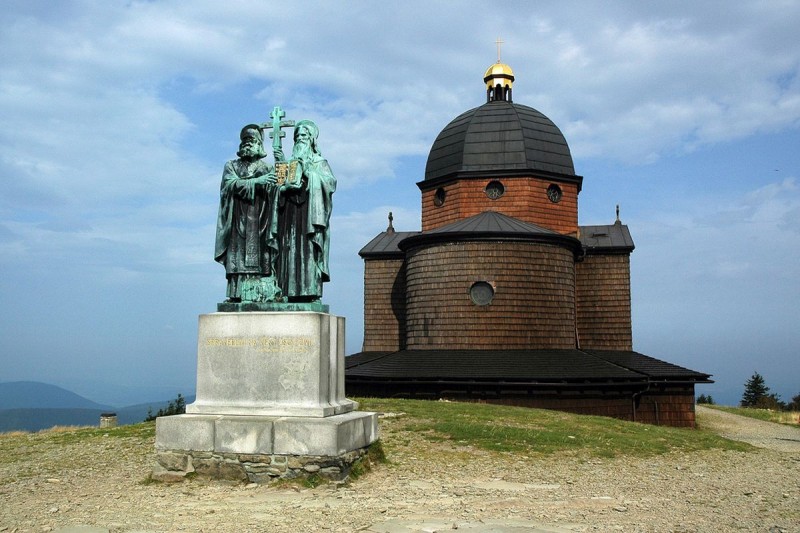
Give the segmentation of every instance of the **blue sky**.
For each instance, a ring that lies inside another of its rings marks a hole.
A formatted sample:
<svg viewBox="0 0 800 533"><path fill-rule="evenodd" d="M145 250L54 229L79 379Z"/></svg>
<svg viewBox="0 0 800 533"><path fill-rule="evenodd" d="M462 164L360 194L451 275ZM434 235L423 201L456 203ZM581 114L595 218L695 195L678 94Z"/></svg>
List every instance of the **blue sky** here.
<svg viewBox="0 0 800 533"><path fill-rule="evenodd" d="M799 393L800 309L800 83L800 2L428 2L47 2L11 0L0 11L0 303L0 381L37 380L64 386L98 401L121 404L148 394L155 399L194 389L198 314L212 312L225 293L224 271L212 258L220 174L225 161L235 156L241 125L266 120L272 107L282 105L290 119L312 118L321 127L320 146L338 178L332 225L332 280L323 296L333 312L346 317L348 354L361 350L363 265L356 252L386 226L390 210L397 230L419 230L419 190L428 151L438 132L455 116L486 101L481 75L496 58L495 39L503 37L502 59L515 71L514 100L542 111L563 130L584 183L580 199L580 224L612 223L616 203L638 246L632 256L634 349L714 376L717 383L698 390L728 404L739 400L744 382L756 370L785 401Z"/></svg>

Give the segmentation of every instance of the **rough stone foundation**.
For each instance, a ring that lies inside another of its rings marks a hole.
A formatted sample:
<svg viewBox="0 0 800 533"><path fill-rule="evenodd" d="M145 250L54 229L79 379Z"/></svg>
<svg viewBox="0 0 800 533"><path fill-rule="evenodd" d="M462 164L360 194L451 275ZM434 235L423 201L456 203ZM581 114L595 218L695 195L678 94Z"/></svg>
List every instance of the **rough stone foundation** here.
<svg viewBox="0 0 800 533"><path fill-rule="evenodd" d="M168 482L179 482L191 475L214 479L219 479L242 482L267 483L281 479L304 479L314 476L330 481L342 481L346 479L355 465L367 459L368 446L337 456L311 456L227 453L179 450L159 451L156 455L156 463L152 476L154 480Z"/></svg>

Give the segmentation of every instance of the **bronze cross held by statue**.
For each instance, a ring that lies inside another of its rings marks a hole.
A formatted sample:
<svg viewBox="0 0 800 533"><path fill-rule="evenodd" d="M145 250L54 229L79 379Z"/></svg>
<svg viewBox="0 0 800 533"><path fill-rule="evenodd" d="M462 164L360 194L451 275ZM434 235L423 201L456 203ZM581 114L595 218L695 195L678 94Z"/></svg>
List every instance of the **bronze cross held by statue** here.
<svg viewBox="0 0 800 533"><path fill-rule="evenodd" d="M269 137L273 140L272 145L274 150L282 150L281 139L287 135L281 128L288 127L293 127L296 123L292 120L281 120L285 117L285 113L279 106L275 106L270 116L273 122L262 124L262 129L273 129L269 133Z"/></svg>

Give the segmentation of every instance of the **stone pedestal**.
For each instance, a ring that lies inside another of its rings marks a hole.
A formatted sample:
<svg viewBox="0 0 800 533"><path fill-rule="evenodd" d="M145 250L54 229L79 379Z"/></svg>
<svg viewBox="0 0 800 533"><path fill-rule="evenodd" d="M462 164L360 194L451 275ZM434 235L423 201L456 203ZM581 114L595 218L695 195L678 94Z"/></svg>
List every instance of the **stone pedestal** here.
<svg viewBox="0 0 800 533"><path fill-rule="evenodd" d="M212 476L260 482L277 477L292 477L314 473L336 479L345 478L350 467L377 438L377 413L356 412L357 404L344 396L344 318L318 312L219 312L200 316L199 323L196 401L186 407L185 415L158 418L156 424L156 444L158 463L153 476L164 480L179 479L191 471Z"/></svg>

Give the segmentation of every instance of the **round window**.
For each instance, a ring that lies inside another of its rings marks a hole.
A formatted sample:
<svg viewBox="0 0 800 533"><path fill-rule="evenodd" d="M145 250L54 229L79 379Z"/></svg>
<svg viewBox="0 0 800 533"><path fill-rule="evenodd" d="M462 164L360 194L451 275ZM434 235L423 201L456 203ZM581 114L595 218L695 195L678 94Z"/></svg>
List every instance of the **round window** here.
<svg viewBox="0 0 800 533"><path fill-rule="evenodd" d="M558 203L561 199L563 195L561 188L555 184L551 184L547 190L547 195L550 201L554 203Z"/></svg>
<svg viewBox="0 0 800 533"><path fill-rule="evenodd" d="M495 200L501 197L504 193L504 185L500 181L494 180L486 185L485 192L490 199Z"/></svg>
<svg viewBox="0 0 800 533"><path fill-rule="evenodd" d="M474 304L481 306L489 305L492 302L495 292L493 284L485 281L480 281L472 284L469 290L470 298Z"/></svg>
<svg viewBox="0 0 800 533"><path fill-rule="evenodd" d="M442 206L445 201L446 193L445 189L440 187L434 192L433 202L436 207Z"/></svg>

